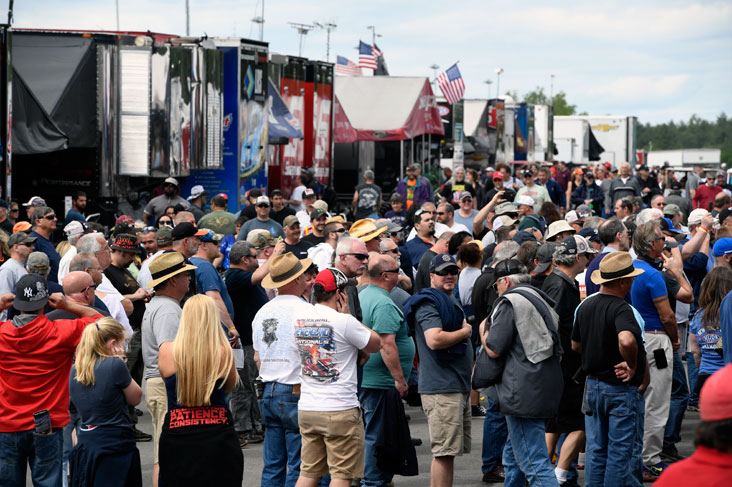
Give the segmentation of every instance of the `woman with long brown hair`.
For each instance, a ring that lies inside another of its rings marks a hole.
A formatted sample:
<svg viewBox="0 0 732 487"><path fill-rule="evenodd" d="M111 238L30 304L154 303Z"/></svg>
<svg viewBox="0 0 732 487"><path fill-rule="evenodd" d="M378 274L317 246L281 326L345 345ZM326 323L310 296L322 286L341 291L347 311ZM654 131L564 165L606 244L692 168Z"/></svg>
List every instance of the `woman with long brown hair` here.
<svg viewBox="0 0 732 487"><path fill-rule="evenodd" d="M189 299L183 308L179 327L175 340L161 345L159 352L159 370L165 382L168 399L168 410L164 422L160 440L159 455L160 470L159 486L209 485L224 486L241 486L243 474L243 458L226 396L234 387L238 377L231 348L221 325L218 309L212 298L198 294Z"/></svg>
<svg viewBox="0 0 732 487"><path fill-rule="evenodd" d="M142 486L139 451L136 446L134 430L127 405L138 405L142 396L142 389L132 378L123 359L125 355L125 330L115 319L107 317L85 327L76 351L76 361L71 371L69 383L70 397L80 416L78 442L70 457L70 486Z"/></svg>
<svg viewBox="0 0 732 487"><path fill-rule="evenodd" d="M732 289L732 269L725 267L714 267L703 280L699 301L699 308L689 324L689 340L690 348L699 371L696 387L697 394L709 376L724 366L724 360L721 354L721 344L720 305L723 299Z"/></svg>

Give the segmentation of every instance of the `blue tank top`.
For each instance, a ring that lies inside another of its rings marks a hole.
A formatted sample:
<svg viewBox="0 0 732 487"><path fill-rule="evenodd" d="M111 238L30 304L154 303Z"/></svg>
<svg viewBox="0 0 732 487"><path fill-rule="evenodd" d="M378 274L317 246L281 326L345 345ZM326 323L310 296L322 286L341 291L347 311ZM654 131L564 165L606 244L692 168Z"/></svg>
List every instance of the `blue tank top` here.
<svg viewBox="0 0 732 487"><path fill-rule="evenodd" d="M171 376L164 379L166 390L168 405L168 411L185 407L177 403L177 382L176 373ZM210 399L211 406L223 407L228 410L228 402L226 399L226 393L223 388L223 378L216 381L214 389Z"/></svg>

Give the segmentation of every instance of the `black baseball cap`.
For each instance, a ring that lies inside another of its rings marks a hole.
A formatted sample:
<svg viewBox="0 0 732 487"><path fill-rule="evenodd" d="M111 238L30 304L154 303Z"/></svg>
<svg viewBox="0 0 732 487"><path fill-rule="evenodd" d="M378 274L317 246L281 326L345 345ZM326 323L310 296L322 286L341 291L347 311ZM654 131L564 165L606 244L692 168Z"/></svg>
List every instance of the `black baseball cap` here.
<svg viewBox="0 0 732 487"><path fill-rule="evenodd" d="M172 239L173 241L180 240L194 236L203 236L207 234L207 230L198 230L192 223L188 222L182 222L173 229L171 233Z"/></svg>
<svg viewBox="0 0 732 487"><path fill-rule="evenodd" d="M48 300L48 289L46 281L43 277L37 274L28 274L20 278L15 287L15 298L13 306L16 310L30 312L36 311L45 307Z"/></svg>
<svg viewBox="0 0 732 487"><path fill-rule="evenodd" d="M496 280L502 277L511 275L518 274L525 272L525 268L518 259L507 259L499 262L495 265L494 270L494 275Z"/></svg>

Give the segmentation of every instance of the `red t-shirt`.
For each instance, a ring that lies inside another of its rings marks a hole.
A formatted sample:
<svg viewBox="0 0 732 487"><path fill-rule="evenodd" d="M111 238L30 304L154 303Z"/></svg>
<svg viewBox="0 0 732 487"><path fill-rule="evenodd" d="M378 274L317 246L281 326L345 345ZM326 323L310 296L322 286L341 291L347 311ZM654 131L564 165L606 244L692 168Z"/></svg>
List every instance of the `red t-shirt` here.
<svg viewBox="0 0 732 487"><path fill-rule="evenodd" d="M653 485L657 487L669 487L697 485L707 487L724 487L729 486L732 478L732 455L700 445L690 457L670 465Z"/></svg>
<svg viewBox="0 0 732 487"><path fill-rule="evenodd" d="M718 193L722 191L722 188L716 185L710 187L705 184L701 184L696 190L696 192L692 201L695 209L701 208L709 211L710 203L713 203L715 197Z"/></svg>
<svg viewBox="0 0 732 487"><path fill-rule="evenodd" d="M40 315L25 326L17 327L10 321L0 322L0 432L20 432L34 429L33 413L45 409L49 410L52 427L57 428L65 426L69 421L69 377L73 354L86 326L103 316L98 314L94 316L72 320L49 320L45 315Z"/></svg>

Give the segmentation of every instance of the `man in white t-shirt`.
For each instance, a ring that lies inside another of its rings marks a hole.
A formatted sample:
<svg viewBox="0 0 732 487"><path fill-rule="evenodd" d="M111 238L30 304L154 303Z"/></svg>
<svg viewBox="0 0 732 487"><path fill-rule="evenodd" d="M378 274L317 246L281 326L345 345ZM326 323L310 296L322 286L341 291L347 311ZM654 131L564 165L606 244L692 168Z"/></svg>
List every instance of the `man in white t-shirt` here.
<svg viewBox="0 0 732 487"><path fill-rule="evenodd" d="M379 335L362 324L349 314L346 290L349 281L345 274L335 268L328 268L318 273L313 287L316 316L313 320L299 320L295 330L295 339L299 352L301 364L302 395L298 407L298 420L302 442L302 451L299 486L306 487L315 487L322 476L331 474L331 486L349 486L353 478L363 477L364 453L364 435L360 407L357 395L357 359L359 350L369 353L378 352L381 346Z"/></svg>
<svg viewBox="0 0 732 487"><path fill-rule="evenodd" d="M291 252L271 258L268 275L263 278L261 284L264 289L278 289L278 295L259 309L252 322L252 339L255 352L254 359L259 369L259 378L263 383L263 392L260 405L263 425L265 429L263 460L264 464L261 480L261 486L294 486L300 472L301 439L297 420L300 395L300 358L294 332L299 321L316 319L314 307L301 298L307 287L305 272L312 264L311 259L299 259Z"/></svg>

